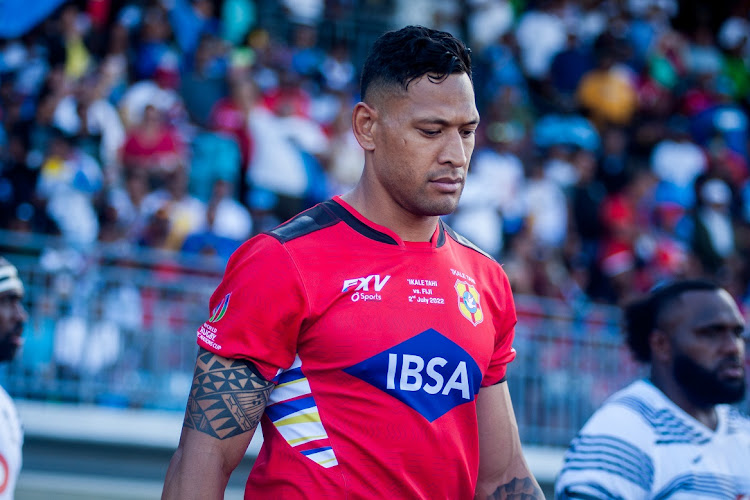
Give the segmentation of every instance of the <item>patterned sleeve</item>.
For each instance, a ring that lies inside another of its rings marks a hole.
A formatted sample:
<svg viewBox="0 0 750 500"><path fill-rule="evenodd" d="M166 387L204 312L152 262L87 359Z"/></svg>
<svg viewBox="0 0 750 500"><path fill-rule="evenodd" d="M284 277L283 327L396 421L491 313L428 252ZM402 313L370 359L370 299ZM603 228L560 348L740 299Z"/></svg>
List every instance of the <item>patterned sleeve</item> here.
<svg viewBox="0 0 750 500"><path fill-rule="evenodd" d="M515 306L509 281L504 271L500 267L500 274L496 300L499 305L493 313L493 324L495 331L495 342L494 351L488 368L480 386L486 387L497 383L505 379L508 364L516 358L516 352L513 346L515 331L515 325L517 321Z"/></svg>
<svg viewBox="0 0 750 500"><path fill-rule="evenodd" d="M210 298L210 315L197 332L197 341L201 347L227 358L240 358L252 361L266 379L271 380L283 369L289 368L294 361L297 349L297 339L303 320L308 314L308 304L302 283L296 268L285 248L275 239L265 234L254 238L242 245L230 258L222 281Z"/></svg>
<svg viewBox="0 0 750 500"><path fill-rule="evenodd" d="M612 499L635 500L648 498L654 479L654 467L652 458L649 453L652 430L630 409L623 406L608 404L594 414L571 444L565 455L564 464L555 484L555 500L580 499Z"/></svg>

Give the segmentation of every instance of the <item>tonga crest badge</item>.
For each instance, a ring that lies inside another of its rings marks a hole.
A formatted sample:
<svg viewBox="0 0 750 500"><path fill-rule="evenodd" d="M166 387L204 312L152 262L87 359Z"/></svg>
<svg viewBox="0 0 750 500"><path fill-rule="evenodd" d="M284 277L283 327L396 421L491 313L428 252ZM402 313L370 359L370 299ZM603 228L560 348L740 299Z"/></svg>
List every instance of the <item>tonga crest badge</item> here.
<svg viewBox="0 0 750 500"><path fill-rule="evenodd" d="M483 312L480 305L480 297L478 292L474 286L461 280L457 280L454 286L458 297L458 307L461 314L475 326L483 321Z"/></svg>

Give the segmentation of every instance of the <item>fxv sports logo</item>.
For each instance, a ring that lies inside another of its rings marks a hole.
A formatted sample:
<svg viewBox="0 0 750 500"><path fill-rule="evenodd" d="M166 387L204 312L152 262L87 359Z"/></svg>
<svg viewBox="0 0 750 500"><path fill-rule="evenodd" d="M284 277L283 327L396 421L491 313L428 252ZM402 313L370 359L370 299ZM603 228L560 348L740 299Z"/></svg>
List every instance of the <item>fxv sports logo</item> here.
<svg viewBox="0 0 750 500"><path fill-rule="evenodd" d="M344 370L348 374L355 376L394 397L415 410L430 422L435 420L457 406L474 400L479 390L482 377L481 371L473 359L463 348L433 329L429 329L407 340L353 366Z"/></svg>
<svg viewBox="0 0 750 500"><path fill-rule="evenodd" d="M351 293L351 299L354 303L360 300L366 301L370 300L379 301L383 299L379 293L385 286L391 276L387 275L383 278L379 275L369 275L369 276L344 280L342 289L342 293Z"/></svg>

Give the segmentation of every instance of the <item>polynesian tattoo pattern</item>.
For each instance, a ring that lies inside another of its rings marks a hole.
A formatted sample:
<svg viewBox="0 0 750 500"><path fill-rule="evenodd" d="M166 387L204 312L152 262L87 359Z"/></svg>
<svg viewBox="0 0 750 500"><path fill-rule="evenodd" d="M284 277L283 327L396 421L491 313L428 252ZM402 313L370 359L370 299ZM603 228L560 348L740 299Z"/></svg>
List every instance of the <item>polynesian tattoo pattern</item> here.
<svg viewBox="0 0 750 500"><path fill-rule="evenodd" d="M201 348L198 355L191 391L189 397L183 426L205 433L220 439L224 439L254 430L258 423L266 406L273 384L260 376L251 362L238 359L227 359Z"/></svg>
<svg viewBox="0 0 750 500"><path fill-rule="evenodd" d="M508 483L497 488L497 490L487 497L487 500L545 500L544 494L531 478L528 477L523 479L515 478Z"/></svg>

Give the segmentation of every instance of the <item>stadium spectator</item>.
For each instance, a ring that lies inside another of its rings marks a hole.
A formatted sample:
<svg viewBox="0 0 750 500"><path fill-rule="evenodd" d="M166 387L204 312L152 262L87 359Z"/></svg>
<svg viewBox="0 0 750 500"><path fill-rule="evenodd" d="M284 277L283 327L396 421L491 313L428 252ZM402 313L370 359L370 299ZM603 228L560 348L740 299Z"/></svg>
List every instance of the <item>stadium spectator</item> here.
<svg viewBox="0 0 750 500"><path fill-rule="evenodd" d="M706 281L678 281L660 286L644 297L627 305L625 309L625 332L628 346L637 360L650 366L650 377L635 382L615 394L593 415L570 445L555 487L555 498L559 500L578 498L694 498L720 495L726 498L740 498L750 495L750 477L747 473L747 465L750 461L750 421L730 405L743 399L746 388L744 362L745 340L745 322L732 296L724 289Z"/></svg>
<svg viewBox="0 0 750 500"><path fill-rule="evenodd" d="M694 205L695 199L693 186L697 177L708 169L708 160L704 151L692 141L687 124L682 117L673 117L668 124L668 135L656 144L651 154L651 169L660 183L668 184L680 198L680 203L688 209Z"/></svg>
<svg viewBox="0 0 750 500"><path fill-rule="evenodd" d="M143 200L150 193L149 173L142 169L129 169L124 172L123 185L116 185L109 188L99 201L100 211L102 215L102 223L99 236L100 241L130 243L137 241L140 236L146 221L146 215L143 209Z"/></svg>
<svg viewBox="0 0 750 500"><path fill-rule="evenodd" d="M241 202L246 203L248 190L247 183L248 171L253 153L253 137L250 130L250 115L259 98L259 92L256 82L244 75L239 75L230 81L230 95L221 99L214 105L209 118L209 125L212 130L226 133L232 136L236 142L239 149L239 164L236 168L238 189L238 198Z"/></svg>
<svg viewBox="0 0 750 500"><path fill-rule="evenodd" d="M576 93L576 97L582 108L588 113L591 120L600 130L609 125L625 126L630 124L637 107L637 99L635 87L629 70L622 65L618 65L618 56L612 42L602 42L600 47L596 48L596 67L586 73L581 78Z"/></svg>
<svg viewBox="0 0 750 500"><path fill-rule="evenodd" d="M186 161L184 147L175 129L169 125L164 114L157 108L149 104L144 109L141 121L128 131L121 152L123 168L127 171L135 169L144 170L153 178L160 179L166 173L181 167Z"/></svg>
<svg viewBox="0 0 750 500"><path fill-rule="evenodd" d="M143 241L148 246L170 250L180 250L187 235L205 228L206 224L206 208L205 204L190 194L187 189L188 183L188 175L183 165L165 174L164 186L148 194L142 201L142 208L143 212L150 222L147 229L153 238Z"/></svg>
<svg viewBox="0 0 750 500"><path fill-rule="evenodd" d="M52 140L48 149L48 154L40 169L36 191L36 195L45 200L46 210L50 218L55 221L67 243L78 249L88 249L96 241L98 233L98 218L94 205L94 198L102 188L104 179L100 165L94 158L77 146L75 139L64 132L58 132Z"/></svg>
<svg viewBox="0 0 750 500"><path fill-rule="evenodd" d="M523 165L519 159L512 151L512 144L514 138L494 133L494 129L482 129L491 136L484 147L478 148L474 156L463 194L457 210L450 218L451 225L490 254L499 258L505 242L505 234L515 232L526 214L527 209L521 198L526 182Z"/></svg>
<svg viewBox="0 0 750 500"><path fill-rule="evenodd" d="M568 213L566 197L561 187L547 175L540 159L532 163L522 196L522 202L526 209L526 220L536 245L540 248L559 248L564 242L568 229Z"/></svg>
<svg viewBox="0 0 750 500"><path fill-rule="evenodd" d="M201 38L195 54L193 63L188 71L184 71L180 83L180 92L191 120L202 127L208 126L211 111L217 102L227 94L227 75L229 64L227 48L219 38L212 35L206 35Z"/></svg>
<svg viewBox="0 0 750 500"><path fill-rule="evenodd" d="M594 66L594 58L590 47L582 42L580 35L575 31L569 29L565 48L553 56L550 68L549 80L556 93L552 96L558 107L567 110L575 109L573 101L580 81Z"/></svg>
<svg viewBox="0 0 750 500"><path fill-rule="evenodd" d="M161 6L151 4L134 13L136 19L134 28L138 33L135 46L136 55L133 64L133 76L136 81L153 77L156 70L165 58L178 57L177 52L171 47L170 42L172 31L166 12Z"/></svg>
<svg viewBox="0 0 750 500"><path fill-rule="evenodd" d="M89 74L77 81L71 94L63 97L58 103L53 116L53 124L70 136L76 136L78 145L81 149L99 162L105 170L111 170L116 171L119 167L119 151L125 139L125 129L115 107L100 95L99 78L96 74Z"/></svg>
<svg viewBox="0 0 750 500"><path fill-rule="evenodd" d="M120 114L123 118L125 125L128 129L142 122L144 112L147 106L152 106L165 115L171 125L180 128L184 128L184 123L187 119L185 105L182 98L178 92L180 81L180 75L175 56L168 54L161 59L151 78L138 81L128 86L118 104Z"/></svg>
<svg viewBox="0 0 750 500"><path fill-rule="evenodd" d="M258 211L269 210L278 222L282 222L311 205L312 194L322 188L327 193L324 179L320 177L321 165L317 157L328 156L329 140L320 125L308 117L309 99L304 91L289 81L278 92L274 92L264 106L258 106L250 116L250 129L255 139L255 151L248 174L252 188L250 195L250 209Z"/></svg>
<svg viewBox="0 0 750 500"><path fill-rule="evenodd" d="M206 216L206 226L198 231L188 234L182 246L182 251L207 255L216 255L227 261L232 253L253 233L253 221L247 209L232 196L233 186L227 181L219 179L214 183L212 196L207 205Z"/></svg>
<svg viewBox="0 0 750 500"><path fill-rule="evenodd" d="M692 223L688 240L705 273L715 274L719 271L726 268L730 261L737 258L735 229L730 210L733 195L731 189L722 179L713 177L702 179L698 186L698 198L694 213L690 219Z"/></svg>
<svg viewBox="0 0 750 500"><path fill-rule="evenodd" d="M737 16L733 16L726 19L722 24L717 36L719 44L725 52L722 70L722 75L729 80L731 87L731 94L733 98L739 101L745 100L750 92L750 72L745 61L750 50L750 21Z"/></svg>
<svg viewBox="0 0 750 500"><path fill-rule="evenodd" d="M525 74L534 82L540 82L547 78L552 61L555 55L564 49L567 38L567 31L562 13L565 2L558 0L543 0L535 4L536 8L529 9L519 18L515 33L520 51L520 59Z"/></svg>
<svg viewBox="0 0 750 500"><path fill-rule="evenodd" d="M351 118L349 109L342 101L339 111L330 128L330 152L326 166L326 172L328 176L331 195L344 193L352 189L360 178L364 162L363 152L356 140L351 128ZM349 100L346 96L340 99L348 104Z"/></svg>

